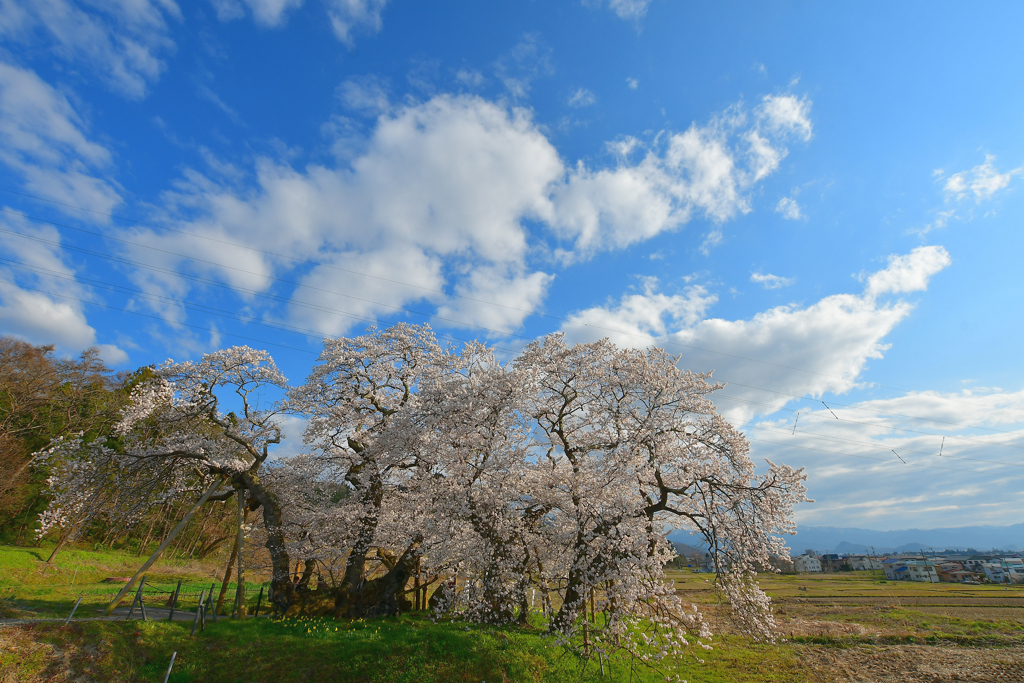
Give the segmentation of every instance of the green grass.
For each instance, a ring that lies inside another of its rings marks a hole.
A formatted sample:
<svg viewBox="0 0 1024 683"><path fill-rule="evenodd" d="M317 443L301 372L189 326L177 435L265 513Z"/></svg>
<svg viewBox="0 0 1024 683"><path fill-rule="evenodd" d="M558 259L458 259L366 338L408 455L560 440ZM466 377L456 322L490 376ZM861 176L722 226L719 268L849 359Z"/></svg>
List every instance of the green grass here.
<svg viewBox="0 0 1024 683"><path fill-rule="evenodd" d="M433 623L420 617L404 616L366 622L346 622L324 619L222 621L191 638L188 624L160 622L78 622L67 627L51 624L22 627L22 633L35 644L48 643L61 649L68 674L98 680L161 681L173 651L178 653L170 680L179 683L203 681L213 683L307 681L428 682L493 681L498 682L629 681L629 663L621 658L606 663L606 675L602 677L597 661L586 662L571 655L537 629L491 629L454 622ZM698 651L704 663L687 656L678 671L687 680L696 682L757 681L786 682L804 680L795 653L787 646L751 645L736 641L717 645L711 652ZM47 662L12 656L8 648L0 653L0 680L9 675L20 681L48 680ZM665 675L637 664L633 681L663 681Z"/></svg>
<svg viewBox="0 0 1024 683"><path fill-rule="evenodd" d="M70 548L62 551L50 565L45 562L53 547L30 548L0 546L0 618L45 618L66 617L78 597L84 598L75 616L94 616L97 610L105 607L124 584L102 582L109 577L131 577L146 559L124 551L95 551ZM222 560L200 561L162 557L146 575L147 605L163 606L179 580L183 581L181 607L193 608L200 590L208 590L213 583L218 592L221 585L216 576ZM248 601L255 605L260 584L246 581ZM231 581L228 592L233 596L236 583Z"/></svg>
<svg viewBox="0 0 1024 683"><path fill-rule="evenodd" d="M419 614L355 623L327 618L289 620L273 619L208 621L206 631L190 637L191 622L77 621L68 626L56 622L0 627L0 681L162 681L172 652L178 653L171 681L292 683L302 681L476 681L545 683L559 681L662 681L665 675L638 665L630 676L631 663L622 657L606 662L606 677L595 660L584 661L556 645L540 627L491 629L458 622L433 623ZM938 607L908 604L920 596L1021 598L1024 589L940 584L885 583L880 574L867 572L833 575L762 576L761 584L776 603L782 629L791 640L774 645L758 644L730 633L727 605L722 605L706 574L671 572L685 602L699 603L717 633L711 652L697 648L672 664L673 671L692 683L807 681L809 673L802 658L816 647L836 653L863 645L944 644L1000 646L1024 643L1024 617L1018 607L978 606ZM85 597L76 617L95 616L121 585L100 582L108 576L130 576L144 559L127 552L67 549L50 566L44 562L51 549L0 547L0 617L66 617L76 596ZM185 590L209 589L223 560L200 562L162 558L147 576L148 605L157 606L182 578ZM185 598L180 609L194 610L195 595ZM250 584L249 599L254 605L258 587ZM871 599L866 605L842 600L846 598Z"/></svg>

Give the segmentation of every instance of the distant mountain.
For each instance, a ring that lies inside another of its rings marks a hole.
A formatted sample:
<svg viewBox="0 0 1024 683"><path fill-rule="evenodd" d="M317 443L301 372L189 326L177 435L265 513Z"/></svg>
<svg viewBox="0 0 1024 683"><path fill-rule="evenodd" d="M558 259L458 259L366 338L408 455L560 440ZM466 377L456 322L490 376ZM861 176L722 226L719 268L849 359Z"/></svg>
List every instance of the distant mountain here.
<svg viewBox="0 0 1024 683"><path fill-rule="evenodd" d="M681 556L689 558L696 554L699 557L703 557L705 553L705 550L680 542L674 542L673 545L677 554Z"/></svg>
<svg viewBox="0 0 1024 683"><path fill-rule="evenodd" d="M999 549L1017 551L1024 543L1024 524L1006 526L975 526L929 529L914 529L890 531L878 531L856 528L800 526L795 536L787 537L786 542L796 555L810 549L820 552L860 553L873 551L883 553L962 549L972 548L980 550Z"/></svg>
<svg viewBox="0 0 1024 683"><path fill-rule="evenodd" d="M799 555L810 549L823 553L843 553L852 554L874 552L883 554L888 553L939 550L970 549L981 551L993 549L1016 551L1024 547L1024 523L1007 526L971 526L933 529L914 529L890 531L879 531L857 528L800 526L796 535L785 537L786 544L791 548L793 555ZM668 535L671 541L699 548L708 547L701 538L685 531L676 531Z"/></svg>

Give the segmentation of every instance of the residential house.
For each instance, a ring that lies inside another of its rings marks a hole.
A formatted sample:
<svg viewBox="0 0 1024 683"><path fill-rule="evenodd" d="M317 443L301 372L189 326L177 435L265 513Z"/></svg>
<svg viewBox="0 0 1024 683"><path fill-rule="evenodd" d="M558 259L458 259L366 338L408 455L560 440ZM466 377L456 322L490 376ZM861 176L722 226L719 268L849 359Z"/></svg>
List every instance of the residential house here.
<svg viewBox="0 0 1024 683"><path fill-rule="evenodd" d="M934 563L929 560L919 559L890 558L883 562L885 574L888 580L902 580L924 582L940 582Z"/></svg>
<svg viewBox="0 0 1024 683"><path fill-rule="evenodd" d="M856 571L883 570L882 559L866 555L855 555L846 558L852 570Z"/></svg>
<svg viewBox="0 0 1024 683"><path fill-rule="evenodd" d="M822 568L820 560L816 557L805 554L792 559L797 572L805 573L814 572L821 572Z"/></svg>
<svg viewBox="0 0 1024 683"><path fill-rule="evenodd" d="M850 571L851 568L846 557L835 554L823 554L818 557L823 572L829 572Z"/></svg>
<svg viewBox="0 0 1024 683"><path fill-rule="evenodd" d="M982 563L980 568L988 580L994 583L1024 583L1024 561L1018 558L1004 558Z"/></svg>

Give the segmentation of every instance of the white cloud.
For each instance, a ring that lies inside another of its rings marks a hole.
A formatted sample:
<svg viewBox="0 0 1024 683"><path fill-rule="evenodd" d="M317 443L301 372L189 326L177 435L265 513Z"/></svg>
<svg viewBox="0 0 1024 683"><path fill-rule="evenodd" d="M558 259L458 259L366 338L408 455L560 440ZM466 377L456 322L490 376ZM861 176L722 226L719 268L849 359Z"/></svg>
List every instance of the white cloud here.
<svg viewBox="0 0 1024 683"><path fill-rule="evenodd" d="M917 248L910 255L892 258L888 267L870 276L864 294L834 294L806 307L792 305L775 307L746 320L728 320L713 318L686 318L678 313L679 300L649 289L644 294L625 294L618 305L591 308L575 314L563 328L574 342L609 336L621 344L644 346L657 342L671 352L682 354L680 366L697 371L716 370L716 378L731 383L726 392L741 401L719 406L733 419L744 420L776 410L762 405L785 405L791 396L820 395L826 392L843 393L853 388L869 360L880 358L887 347L883 341L890 331L911 312L913 306L906 301L880 302L879 294L918 291L925 289L928 278L949 263L947 254L940 248ZM576 321L603 321L585 329ZM703 293L699 299L709 306L715 299ZM637 324L635 311L644 311L644 324ZM705 309L694 308L702 317Z"/></svg>
<svg viewBox="0 0 1024 683"><path fill-rule="evenodd" d="M240 18L245 14L243 5L248 8L257 24L268 27L274 27L279 26L285 21L285 17L288 12L299 7L303 4L303 0L214 0L214 5L219 17L222 21Z"/></svg>
<svg viewBox="0 0 1024 683"><path fill-rule="evenodd" d="M374 76L348 78L338 87L337 94L339 98L348 108L356 110L372 116L376 116L386 112L390 109L387 84L379 78Z"/></svg>
<svg viewBox="0 0 1024 683"><path fill-rule="evenodd" d="M925 290L931 277L951 264L951 259L947 251L942 246L923 246L914 249L909 255L890 255L888 267L871 275L867 279L866 294L872 297L888 293L900 294Z"/></svg>
<svg viewBox="0 0 1024 683"><path fill-rule="evenodd" d="M645 15L651 0L608 0L607 4L609 9L613 11L619 18L626 20L639 20ZM604 4L602 0L583 0L583 4L590 7L599 8Z"/></svg>
<svg viewBox="0 0 1024 683"><path fill-rule="evenodd" d="M36 226L22 219L5 215L0 220L0 227L46 241L26 239L0 232L0 253L27 268L21 268L0 260L0 329L36 344L55 343L63 352L76 353L96 343L96 330L88 324L81 300L89 300L92 295L75 281L75 270L67 263L62 249L58 245L61 240L59 232L51 226ZM114 345L100 345L101 356L108 362L117 365L127 362L127 354Z"/></svg>
<svg viewBox="0 0 1024 683"><path fill-rule="evenodd" d="M568 104L571 106L580 108L594 105L596 102L596 96L590 91L584 88L579 88L569 97Z"/></svg>
<svg viewBox="0 0 1024 683"><path fill-rule="evenodd" d="M450 299L438 309L437 318L446 325L452 325L454 321L472 321L476 325L500 332L510 332L518 328L527 316L540 307L554 276L541 272L526 274L506 275L501 268L478 268L455 286L455 293L466 298Z"/></svg>
<svg viewBox="0 0 1024 683"><path fill-rule="evenodd" d="M565 170L557 153L523 108L510 110L475 97L443 96L381 116L374 132L349 167L333 169L315 165L301 171L264 159L257 167L255 189L218 185L195 173L179 192L167 195L167 202L203 217L188 224L188 231L255 246L285 257L313 258L325 264L299 274L303 283L320 290L296 289L290 317L322 331L339 334L358 321L324 312L324 306L367 316L396 315L395 307L422 300L446 307L442 313L475 316L466 322L506 328L517 325L540 301L551 277L526 270L530 235L523 221L551 215L550 186L563 178ZM212 272L237 287L264 291L274 283L268 276L293 267L293 262L238 248L200 249L201 239L143 233L147 242L181 253L201 251L221 266L187 266ZM513 304L524 311L487 307L456 299L448 302L438 291L448 286L459 295ZM139 275L151 287L168 287L168 283ZM162 261L165 267L178 268L185 264ZM353 275L352 271L378 276L371 279Z"/></svg>
<svg viewBox="0 0 1024 683"><path fill-rule="evenodd" d="M766 289L779 289L783 287L789 286L795 282L795 279L771 274L752 273L750 278L751 282L759 284Z"/></svg>
<svg viewBox="0 0 1024 683"><path fill-rule="evenodd" d="M628 157L644 146L632 137L618 149L620 160L617 167L592 170L580 162L570 174L568 184L556 191L556 225L563 235L575 238L577 250L584 253L605 248L621 248L685 224L697 213L718 224L751 210L747 193L755 184L774 171L788 150L782 144L791 137L805 138L811 122L807 118L810 102L790 96L769 96L755 111L752 121L741 105L733 106L703 125L693 124L683 133L661 132L638 162L630 162ZM702 250L708 250L723 239L718 228L707 233Z"/></svg>
<svg viewBox="0 0 1024 683"><path fill-rule="evenodd" d="M180 20L181 12L173 0L114 0L110 2L77 4L64 0L7 0L0 4L0 34L15 43L34 43L43 35L53 47L53 54L72 63L84 62L88 72L96 75L114 89L131 98L142 98L146 93L149 83L156 81L165 66L164 55L173 50L174 44L168 36L167 17Z"/></svg>
<svg viewBox="0 0 1024 683"><path fill-rule="evenodd" d="M508 52L500 57L495 64L495 72L512 98L517 100L525 98L529 93L533 80L541 76L549 75L554 72L551 63L551 49L544 45L537 34L528 33Z"/></svg>
<svg viewBox="0 0 1024 683"><path fill-rule="evenodd" d="M84 123L65 96L40 79L34 72L0 62L0 161L22 174L25 188L34 194L99 212L108 212L122 200L111 183L96 176L97 171L107 168L111 162L111 154L106 148L88 138Z"/></svg>
<svg viewBox="0 0 1024 683"><path fill-rule="evenodd" d="M657 292L657 278L645 278L642 283L642 292L624 295L618 303L586 309L570 316L561 328L572 341L590 340L608 337L617 343L627 346L646 346L651 337L663 337L674 327L695 325L701 320L709 308L717 302L717 296L708 293L702 285L690 285L682 294L668 295Z"/></svg>
<svg viewBox="0 0 1024 683"><path fill-rule="evenodd" d="M480 87L484 83L486 79L480 71L473 69L467 69L463 68L458 70L455 75L455 80L467 87L474 88Z"/></svg>
<svg viewBox="0 0 1024 683"><path fill-rule="evenodd" d="M553 277L547 271L552 259L581 260L598 250L621 248L682 225L696 214L718 223L749 209L746 194L756 181L746 161L742 134L753 126L739 107L682 133L665 133L649 146L629 137L610 145L619 161L610 168L567 167L528 110L490 102L479 97L445 95L381 112L369 137L356 144L348 139L343 163L336 168L314 165L298 170L281 161L259 160L253 181L239 182L233 172L216 181L191 169L165 201L189 232L255 246L277 256L226 246L211 250L199 238L141 233L138 238L173 253L206 253L207 264L188 264L173 256L134 249L132 255L169 269L186 268L222 279L241 290L267 291L283 271L306 286L295 290L287 317L307 327L338 335L360 320L330 313L330 307L364 317L404 315L400 307L508 332L541 304ZM350 105L378 111L388 105L379 83L350 81L340 91ZM173 276L139 272L133 277L147 289L186 294L189 284ZM314 259L323 265L298 269L290 259ZM717 227L705 238L705 249L722 237ZM337 121L350 136L359 128L352 121ZM182 312L168 308L163 314L176 321Z"/></svg>
<svg viewBox="0 0 1024 683"><path fill-rule="evenodd" d="M1018 457L1024 443L1024 391L1009 392L994 390L985 392L912 392L896 398L864 401L845 406L829 403L830 410L811 401L798 402L799 421L792 412L780 419L763 420L743 428L751 438L752 454L808 468L810 495L820 502L802 507L797 514L801 523L876 528L929 528L975 524L1017 524L1016 503L1024 476Z"/></svg>
<svg viewBox="0 0 1024 683"><path fill-rule="evenodd" d="M354 30L361 29L374 33L380 32L382 25L381 15L388 0L326 0L332 28L337 38L350 47L354 44L353 35Z"/></svg>
<svg viewBox="0 0 1024 683"><path fill-rule="evenodd" d="M979 202L992 198L997 192L1008 187L1014 175L1024 174L1024 167L1020 167L1001 173L994 166L995 156L986 154L985 162L967 171L962 171L949 177L943 187L948 199L962 200L972 195Z"/></svg>
<svg viewBox="0 0 1024 683"><path fill-rule="evenodd" d="M770 95L764 97L757 111L758 118L768 130L779 133L790 133L795 135L805 142L811 140L813 129L810 114L811 103L807 97L799 98L793 95Z"/></svg>
<svg viewBox="0 0 1024 683"><path fill-rule="evenodd" d="M637 90L639 86L639 81L635 78L629 77L626 79L627 87L632 90Z"/></svg>
<svg viewBox="0 0 1024 683"><path fill-rule="evenodd" d="M354 46L354 32L359 28L376 34L382 27L382 13L388 0L323 0L335 37L350 47ZM211 0L220 21L229 21L244 18L247 8L257 24L267 27L279 27L287 21L287 15L304 4L304 0Z"/></svg>
<svg viewBox="0 0 1024 683"><path fill-rule="evenodd" d="M776 206L775 211L783 216L783 218L790 220L798 220L804 217L802 213L801 208L794 198L787 197L781 198Z"/></svg>

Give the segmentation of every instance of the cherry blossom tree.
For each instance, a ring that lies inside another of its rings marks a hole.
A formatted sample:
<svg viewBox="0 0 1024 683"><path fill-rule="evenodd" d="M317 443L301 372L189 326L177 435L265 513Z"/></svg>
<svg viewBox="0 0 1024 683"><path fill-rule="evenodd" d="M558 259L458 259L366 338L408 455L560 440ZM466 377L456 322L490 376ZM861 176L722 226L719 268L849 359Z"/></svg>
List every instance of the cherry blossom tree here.
<svg viewBox="0 0 1024 683"><path fill-rule="evenodd" d="M343 579L335 592L335 613L354 617L394 613L416 562L423 539L422 529L418 529L416 507L408 500L415 497L416 486L411 483L421 473L417 454L408 448L410 423L400 418L416 399L421 376L442 362L444 354L428 326L400 324L378 333L375 329L355 338L327 339L316 366L304 384L291 390L289 408L309 418L304 438L318 471L317 477L346 485L352 494L323 513L331 518L346 520L345 538L334 539L348 546ZM371 577L367 564L383 565L383 575Z"/></svg>
<svg viewBox="0 0 1024 683"><path fill-rule="evenodd" d="M197 363L166 363L135 391L119 426L117 443L61 441L51 447L54 499L44 523L57 524L87 509L118 509L128 518L153 501L210 490L222 479L226 487L207 496L212 501L239 495L240 509L259 510L272 568L273 602L284 611L354 617L390 614L411 607L405 598L410 578L421 570L446 579L434 598L435 612L492 624L527 623L534 596L539 593L552 633L589 656L620 648L655 660L711 637L696 606L681 604L662 571L675 554L666 536L675 527L702 534L716 565L718 582L742 629L756 638L772 639L776 630L769 600L756 583L757 572L771 568L771 558L789 556L780 537L793 531L793 506L806 499L803 471L768 462L759 473L744 437L717 413L710 397L721 384L678 367L678 360L660 349L620 349L607 340L569 346L560 334L535 341L508 363L500 363L491 348L474 343L457 350L441 348L428 326L402 325L351 338L329 339L305 383L290 390L268 354L241 347L210 354ZM270 449L282 439L277 417L284 409L307 417L304 454L271 463ZM293 576L290 557L302 559ZM286 403L269 398L286 390Z"/></svg>
<svg viewBox="0 0 1024 683"><path fill-rule="evenodd" d="M582 622L585 640L590 636L586 608L588 597L594 610L600 592L606 635L620 643L630 636L629 620L644 619L665 627L663 644L668 650L685 645L687 631L708 637L696 610L685 610L668 588L661 568L674 555L664 534L672 525L689 528L703 534L717 563L720 583L744 629L758 637L773 638L774 628L768 598L756 585L756 569L767 566L771 553L787 555L778 535L793 531L792 510L805 497L804 472L768 463L768 473L757 475L745 439L717 414L707 395L722 385L710 383L710 376L681 371L673 357L659 349L618 349L607 340L570 346L557 334L529 345L515 362L516 371L525 377L518 384L530 387L528 410L534 424L535 442L551 481L535 493L551 509L553 544L567 550L560 572L562 604L550 623L553 630L571 636Z"/></svg>
<svg viewBox="0 0 1024 683"><path fill-rule="evenodd" d="M282 440L277 418L281 404L266 397L269 390L284 391L287 383L268 353L245 347L234 347L206 355L199 362L165 363L154 371L151 379L136 387L116 429L118 440L110 442L100 439L87 444L75 439L54 444L48 456L58 472L49 483L55 494L43 520L61 520L100 496L115 497L123 515L137 514L145 509L144 501L194 496L221 480L228 486L205 499L222 502L237 494L251 510L261 509L273 571L272 588L275 601L287 609L293 592L282 522L282 508L275 493L261 481L272 446Z"/></svg>

